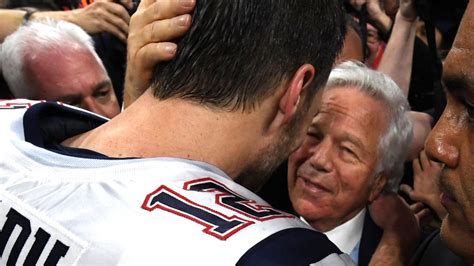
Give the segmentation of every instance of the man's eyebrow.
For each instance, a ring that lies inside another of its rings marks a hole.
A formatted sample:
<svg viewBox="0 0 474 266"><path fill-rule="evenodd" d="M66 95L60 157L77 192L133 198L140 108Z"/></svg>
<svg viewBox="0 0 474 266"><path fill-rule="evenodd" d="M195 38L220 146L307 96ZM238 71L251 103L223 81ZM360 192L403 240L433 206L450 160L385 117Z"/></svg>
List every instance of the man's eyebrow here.
<svg viewBox="0 0 474 266"><path fill-rule="evenodd" d="M443 75L442 80L442 81L444 85L444 89L449 92L462 92L466 90L469 90L469 83L467 79L459 75L446 74L448 75Z"/></svg>
<svg viewBox="0 0 474 266"><path fill-rule="evenodd" d="M346 140L352 143L358 147L358 148L363 149L364 145L360 139L353 135L346 132L342 134L340 138L343 140Z"/></svg>
<svg viewBox="0 0 474 266"><path fill-rule="evenodd" d="M111 86L112 86L112 84L110 80L104 80L95 85L93 90L94 92L94 93L106 87Z"/></svg>

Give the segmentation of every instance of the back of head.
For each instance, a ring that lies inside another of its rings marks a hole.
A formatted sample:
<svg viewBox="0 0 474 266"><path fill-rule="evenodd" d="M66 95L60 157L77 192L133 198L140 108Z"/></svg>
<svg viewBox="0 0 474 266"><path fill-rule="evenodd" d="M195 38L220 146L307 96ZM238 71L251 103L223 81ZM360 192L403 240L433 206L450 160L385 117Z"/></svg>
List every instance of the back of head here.
<svg viewBox="0 0 474 266"><path fill-rule="evenodd" d="M7 37L1 47L0 56L1 69L9 87L15 98L34 98L34 84L29 84L27 75L25 73L26 66L30 60L43 53L56 53L63 57L67 58L70 54L72 48L88 51L95 57L104 70L102 63L95 51L91 37L82 29L76 25L68 22L47 19L38 21L32 21L27 24L22 26L16 31Z"/></svg>
<svg viewBox="0 0 474 266"><path fill-rule="evenodd" d="M386 174L388 179L384 189L387 191L394 191L398 190L399 183L402 177L404 164L412 137L412 125L405 113L410 110L408 101L402 91L394 81L388 76L378 71L370 69L361 63L353 61L347 61L336 67L331 73L327 83L326 90L338 87L354 87L377 100L382 101L387 108L388 113L381 115L386 115L389 122L388 127L379 142L379 156L377 168L375 170L375 174L382 173Z"/></svg>
<svg viewBox="0 0 474 266"><path fill-rule="evenodd" d="M306 63L312 64L316 69L316 77L309 95L314 94L318 88L324 84L337 54L341 48L345 29L343 12L339 1L329 0L199 0L195 9L191 29L178 43L179 48L176 58L171 62L159 64L156 69L152 88L156 97L160 99L179 98L203 104L209 107L231 110L248 110L255 106L267 96L273 93L275 86L288 79L302 65Z"/></svg>

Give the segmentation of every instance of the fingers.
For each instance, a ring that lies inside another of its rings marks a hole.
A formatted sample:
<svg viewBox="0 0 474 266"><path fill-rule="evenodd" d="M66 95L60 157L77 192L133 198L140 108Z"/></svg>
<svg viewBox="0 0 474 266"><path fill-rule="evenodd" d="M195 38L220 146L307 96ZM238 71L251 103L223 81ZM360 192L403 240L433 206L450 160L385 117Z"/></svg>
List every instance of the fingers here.
<svg viewBox="0 0 474 266"><path fill-rule="evenodd" d="M430 161L427 157L426 153L423 149L420 153L420 160L422 169L426 169L430 167L431 167L431 165Z"/></svg>
<svg viewBox="0 0 474 266"><path fill-rule="evenodd" d="M419 223L422 227L428 224L432 219L433 218L432 213L430 209L425 207L426 206L422 203L418 202L411 205L410 204L410 209L417 219Z"/></svg>
<svg viewBox="0 0 474 266"><path fill-rule="evenodd" d="M422 172L422 168L420 162L421 161L417 158L415 158L412 163L414 174L415 176Z"/></svg>
<svg viewBox="0 0 474 266"><path fill-rule="evenodd" d="M415 213L415 217L416 217L421 227L423 227L429 224L429 223L433 218L433 216L431 210L427 208L424 208Z"/></svg>
<svg viewBox="0 0 474 266"><path fill-rule="evenodd" d="M360 10L361 6L367 2L367 0L351 0L349 1L352 6L358 10Z"/></svg>
<svg viewBox="0 0 474 266"><path fill-rule="evenodd" d="M152 20L163 19L169 18L191 12L196 4L195 0L142 0L137 10L138 11L142 11L146 10L146 17Z"/></svg>
<svg viewBox="0 0 474 266"><path fill-rule="evenodd" d="M152 43L153 42L168 41L176 38L183 35L189 28L191 24L191 17L188 13L171 19L157 21L147 25L143 28L142 33L144 39L142 40L144 44Z"/></svg>
<svg viewBox="0 0 474 266"><path fill-rule="evenodd" d="M108 32L120 39L121 41L126 43L127 41L127 37L125 33L113 23L110 23L108 19L104 19L106 20L100 22L101 24L102 31Z"/></svg>
<svg viewBox="0 0 474 266"><path fill-rule="evenodd" d="M425 207L424 204L420 202L416 202L418 203L415 203L411 205L410 206L411 211L415 214L421 211L426 208Z"/></svg>
<svg viewBox="0 0 474 266"><path fill-rule="evenodd" d="M428 158L426 153L423 149L420 153L420 157L421 167L423 170L427 170L428 168L432 168L433 172L434 171L438 169L434 169L435 167L441 169L444 167L444 164L433 161Z"/></svg>
<svg viewBox="0 0 474 266"><path fill-rule="evenodd" d="M102 2L104 9L112 16L108 16L109 20L109 22L113 23L121 30L125 33L128 33L128 25L130 22L130 17L127 11L122 5L115 3L108 3L104 2L103 4Z"/></svg>
<svg viewBox="0 0 474 266"><path fill-rule="evenodd" d="M153 2L148 8L136 12L131 19L133 20L132 27L142 28L151 23L155 21L168 19L191 12L193 8L195 3L194 1L186 2L184 3L188 3L184 5L178 4L182 2L176 0L172 1L170 0Z"/></svg>
<svg viewBox="0 0 474 266"><path fill-rule="evenodd" d="M424 197L420 194L415 191L414 190L413 188L408 185L404 184L401 184L403 185L400 185L400 190L405 193L405 194L409 196L409 197L412 201L423 202L425 201Z"/></svg>
<svg viewBox="0 0 474 266"><path fill-rule="evenodd" d="M93 2L112 2L119 3L125 7L129 9L132 9L134 4L132 0L96 0Z"/></svg>
<svg viewBox="0 0 474 266"><path fill-rule="evenodd" d="M401 185L400 186L400 190L406 194L406 195L410 196L411 192L412 194L413 188L408 185L404 184L403 184Z"/></svg>
<svg viewBox="0 0 474 266"><path fill-rule="evenodd" d="M173 58L176 52L177 48L176 44L167 42L162 42L160 43L151 43L141 48L137 53L137 58L141 58L142 60L141 62L145 68L151 67L162 61L167 61Z"/></svg>
<svg viewBox="0 0 474 266"><path fill-rule="evenodd" d="M132 9L134 5L133 1L129 0L119 0L119 3L126 7L126 8L130 10L131 9Z"/></svg>
<svg viewBox="0 0 474 266"><path fill-rule="evenodd" d="M127 37L129 29L128 25L130 20L128 13L124 7L119 4L110 2L95 2L86 8L82 13L83 14L80 19L81 20L80 24L84 25L88 25L89 31L91 33L105 31L110 33L117 37L124 42L126 42Z"/></svg>

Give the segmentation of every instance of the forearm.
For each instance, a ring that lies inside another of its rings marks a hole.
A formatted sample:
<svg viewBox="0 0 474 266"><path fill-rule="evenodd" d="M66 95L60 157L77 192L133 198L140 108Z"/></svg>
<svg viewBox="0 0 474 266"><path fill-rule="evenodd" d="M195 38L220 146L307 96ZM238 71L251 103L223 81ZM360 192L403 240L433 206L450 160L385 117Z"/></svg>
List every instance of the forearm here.
<svg viewBox="0 0 474 266"><path fill-rule="evenodd" d="M8 10L4 9L0 11L0 16L2 19L2 23L0 23L0 42L3 42L6 37L18 29L21 25L26 11L20 10ZM32 20L40 18L49 17L54 19L58 19L67 20L72 22L69 15L68 15L67 11L51 11L49 12L36 12L29 18Z"/></svg>
<svg viewBox="0 0 474 266"><path fill-rule="evenodd" d="M406 265L411 258L415 250L418 240L418 236L414 237L406 236L407 235L402 233L388 232L384 232L384 233L374 254L373 255L369 265L374 266L382 265L385 266L397 266Z"/></svg>
<svg viewBox="0 0 474 266"><path fill-rule="evenodd" d="M0 16L2 19L2 23L0 23L0 42L3 42L6 37L10 34L14 32L21 24L23 19L23 17L26 12L27 11L15 10L0 10Z"/></svg>
<svg viewBox="0 0 474 266"><path fill-rule="evenodd" d="M32 20L37 19L46 18L50 18L58 20L64 20L72 23L76 23L73 20L73 16L71 16L71 12L74 12L72 11L45 11L43 12L38 12L34 13L34 18L33 16Z"/></svg>
<svg viewBox="0 0 474 266"><path fill-rule="evenodd" d="M405 19L398 13L396 17L395 23L383 57L378 70L390 76L403 91L406 96L408 93L410 83L413 59L414 45L416 34L416 20L410 21Z"/></svg>

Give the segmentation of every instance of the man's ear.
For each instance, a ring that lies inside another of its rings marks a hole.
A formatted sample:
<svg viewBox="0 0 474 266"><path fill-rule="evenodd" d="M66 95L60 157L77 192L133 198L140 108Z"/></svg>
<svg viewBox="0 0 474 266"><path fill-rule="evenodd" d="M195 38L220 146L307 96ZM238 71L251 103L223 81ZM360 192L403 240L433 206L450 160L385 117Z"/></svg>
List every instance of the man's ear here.
<svg viewBox="0 0 474 266"><path fill-rule="evenodd" d="M310 84L313 80L315 75L315 68L309 64L305 64L298 68L298 69L287 84L284 90L283 96L280 98L278 106L278 111L274 118L272 122L273 127L278 127L289 122L294 116L298 107L301 108L300 100L304 90L308 88Z"/></svg>
<svg viewBox="0 0 474 266"><path fill-rule="evenodd" d="M373 202L380 194L385 186L387 182L387 176L383 173L381 173L375 180L370 189L369 193L369 197L368 199L369 203Z"/></svg>

